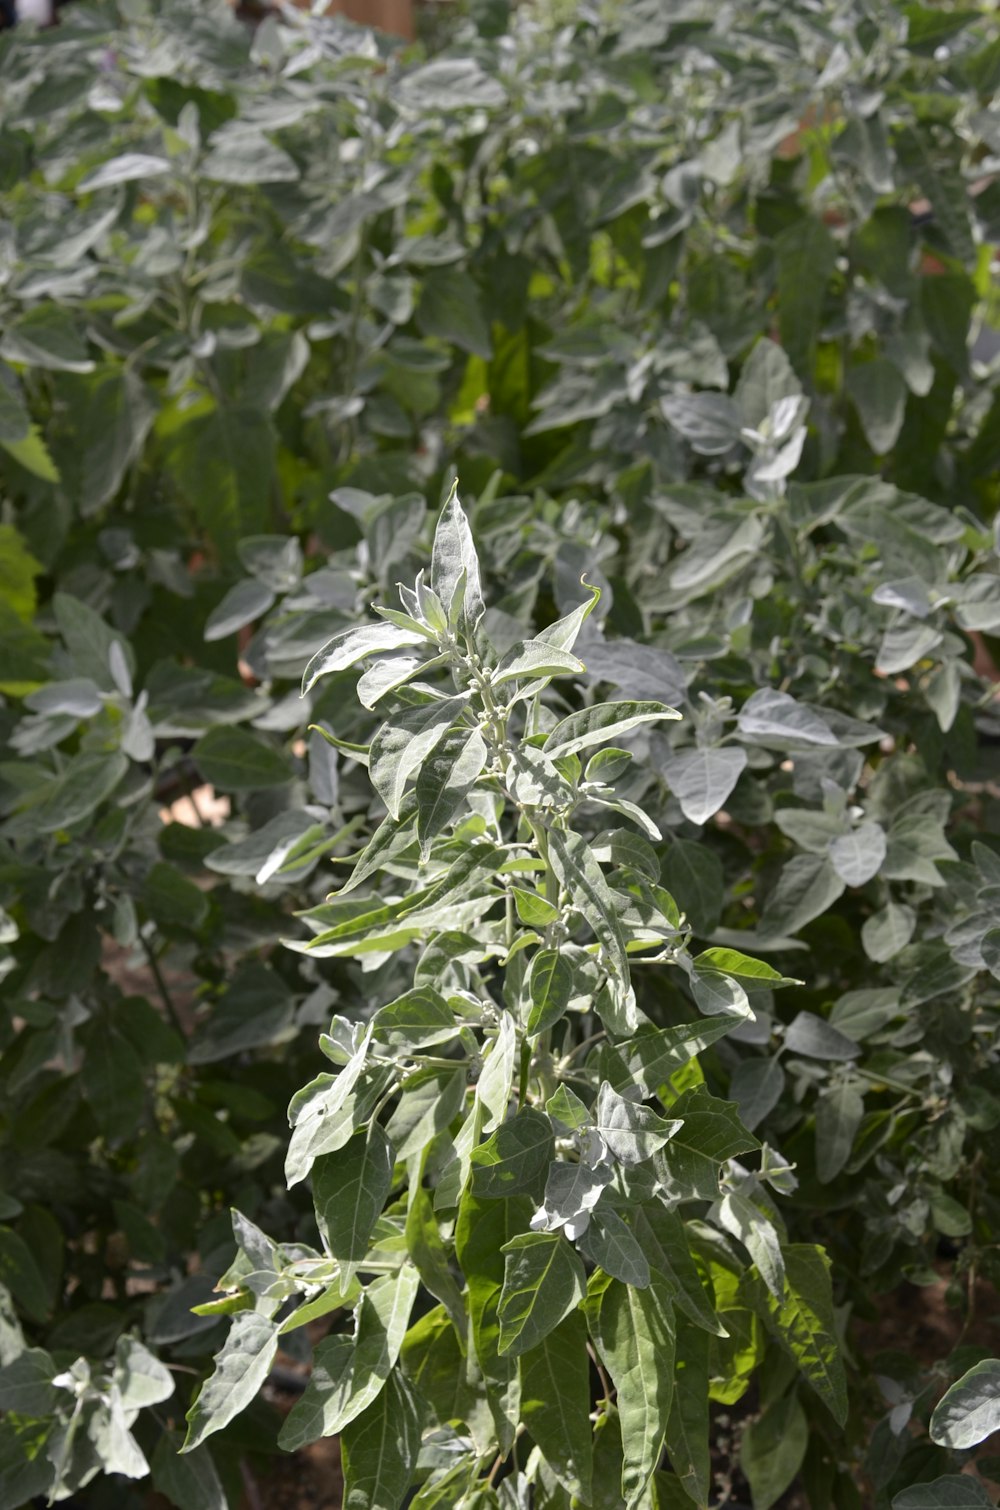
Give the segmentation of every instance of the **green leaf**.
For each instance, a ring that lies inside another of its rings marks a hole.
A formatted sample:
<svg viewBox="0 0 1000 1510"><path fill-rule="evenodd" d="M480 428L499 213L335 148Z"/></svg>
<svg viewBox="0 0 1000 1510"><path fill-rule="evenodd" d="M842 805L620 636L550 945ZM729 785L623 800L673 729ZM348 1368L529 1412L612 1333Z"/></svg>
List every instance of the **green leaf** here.
<svg viewBox="0 0 1000 1510"><path fill-rule="evenodd" d="M264 409L250 405L215 403L207 410L198 410L173 433L168 464L180 491L194 509L198 519L218 551L233 552L240 537L263 531L269 522L274 466L274 434L270 418Z"/></svg>
<svg viewBox="0 0 1000 1510"><path fill-rule="evenodd" d="M576 990L573 968L565 955L556 950L542 949L533 956L526 983L530 999L525 1029L532 1038L552 1027L563 1015Z"/></svg>
<svg viewBox="0 0 1000 1510"><path fill-rule="evenodd" d="M669 423L691 446L698 454L710 456L722 455L740 440L740 411L727 395L711 393L671 394L661 400L662 411Z"/></svg>
<svg viewBox="0 0 1000 1510"><path fill-rule="evenodd" d="M10 361L47 370L84 374L94 372L94 364L81 337L75 320L68 310L55 303L46 303L37 305L5 328L0 344L0 356Z"/></svg>
<svg viewBox="0 0 1000 1510"><path fill-rule="evenodd" d="M968 266L974 263L975 255L967 197L960 179L946 168L942 172L941 157L932 150L933 139L928 127L906 126L895 137L895 150L902 169L915 182L930 204L952 252Z"/></svg>
<svg viewBox="0 0 1000 1510"><path fill-rule="evenodd" d="M942 1476L932 1482L910 1486L894 1496L891 1510L986 1510L993 1507L993 1500L982 1481L965 1474Z"/></svg>
<svg viewBox="0 0 1000 1510"><path fill-rule="evenodd" d="M77 186L76 192L82 194L127 182L151 179L170 172L171 164L167 159L146 153L130 152L113 157L86 175Z"/></svg>
<svg viewBox="0 0 1000 1510"><path fill-rule="evenodd" d="M83 1090L95 1120L103 1135L115 1144L130 1137L142 1118L145 1102L144 1075L143 1066L135 1050L123 1035L109 1026L102 1026L101 1030L89 1039L82 1071Z"/></svg>
<svg viewBox="0 0 1000 1510"><path fill-rule="evenodd" d="M582 673L585 669L582 663L573 655L541 640L529 639L518 642L501 657L497 665L490 674L490 681L495 686L501 686L514 680L543 678L574 673Z"/></svg>
<svg viewBox="0 0 1000 1510"><path fill-rule="evenodd" d="M737 1103L714 1098L701 1086L684 1091L670 1106L671 1114L679 1119L680 1125L668 1144L657 1157L656 1166L661 1185L675 1198L716 1200L719 1194L719 1169L729 1158L758 1149L760 1143L741 1122Z"/></svg>
<svg viewBox="0 0 1000 1510"><path fill-rule="evenodd" d="M677 719L681 716L675 710L657 702L620 702L596 704L575 713L557 723L547 736L542 748L551 759L556 760L594 746L609 743L636 727L665 719Z"/></svg>
<svg viewBox="0 0 1000 1510"><path fill-rule="evenodd" d="M50 1289L44 1274L31 1250L22 1238L7 1226L0 1226L0 1284L6 1288L29 1319L41 1323L48 1320L51 1307Z"/></svg>
<svg viewBox="0 0 1000 1510"><path fill-rule="evenodd" d="M751 1486L754 1510L769 1510L789 1487L802 1465L809 1438L809 1425L795 1393L771 1404L744 1428L740 1449L740 1464Z"/></svg>
<svg viewBox="0 0 1000 1510"><path fill-rule="evenodd" d="M637 1238L618 1214L605 1204L591 1213L590 1219L580 1241L581 1250L589 1261L623 1283L644 1289L650 1282L649 1263Z"/></svg>
<svg viewBox="0 0 1000 1510"><path fill-rule="evenodd" d="M372 741L369 754L369 774L391 817L398 820L401 813L405 785L444 738L459 717L468 700L468 693L401 711L380 727Z"/></svg>
<svg viewBox="0 0 1000 1510"><path fill-rule="evenodd" d="M761 940L790 936L830 909L843 893L846 885L825 856L799 855L784 865L776 886L768 898L759 921L758 932Z"/></svg>
<svg viewBox="0 0 1000 1510"><path fill-rule="evenodd" d="M441 603L450 622L456 623L463 617L469 626L476 626L485 611L482 594L479 562L468 519L454 489L439 518L434 537L431 568L431 587Z"/></svg>
<svg viewBox="0 0 1000 1510"><path fill-rule="evenodd" d="M204 640L213 642L227 637L266 614L275 603L275 593L266 583L249 577L238 583L230 589L209 616L204 629Z"/></svg>
<svg viewBox="0 0 1000 1510"><path fill-rule="evenodd" d="M520 1356L521 1414L527 1431L566 1490L590 1502L592 1471L592 1436L590 1422L590 1388L586 1322L581 1311L572 1311L540 1343Z"/></svg>
<svg viewBox="0 0 1000 1510"><path fill-rule="evenodd" d="M378 1010L372 1019L372 1029L375 1038L390 1049L410 1053L449 1042L457 1036L459 1025L455 1012L438 991L428 985L413 988Z"/></svg>
<svg viewBox="0 0 1000 1510"><path fill-rule="evenodd" d="M341 1440L345 1483L344 1510L399 1510L413 1477L421 1439L421 1414L416 1398L398 1372L393 1372L382 1391L366 1410L345 1428Z"/></svg>
<svg viewBox="0 0 1000 1510"><path fill-rule="evenodd" d="M702 845L685 840L674 840L669 847L663 866L663 881L698 936L707 937L719 924L725 897L724 877L721 862L714 852Z"/></svg>
<svg viewBox="0 0 1000 1510"><path fill-rule="evenodd" d="M529 1232L515 1237L504 1245L505 1262L503 1287L498 1306L500 1329L498 1352L518 1357L538 1345L576 1306L585 1295L586 1281L582 1263L570 1243L558 1233Z"/></svg>
<svg viewBox="0 0 1000 1510"><path fill-rule="evenodd" d="M541 1198L548 1166L554 1155L554 1138L548 1117L528 1106L500 1125L488 1140L473 1150L471 1155L472 1191L477 1198L496 1199L518 1194L528 1194L537 1200Z"/></svg>
<svg viewBox="0 0 1000 1510"><path fill-rule="evenodd" d="M426 1289L445 1306L458 1333L464 1336L467 1320L466 1311L459 1287L451 1271L448 1254L438 1225L430 1195L422 1186L411 1190L405 1232L408 1250Z"/></svg>
<svg viewBox="0 0 1000 1510"><path fill-rule="evenodd" d="M785 1276L781 1296L778 1300L757 1277L747 1280L747 1292L755 1309L840 1424L845 1421L848 1408L847 1385L835 1325L829 1259L821 1247L798 1244L785 1247L783 1253Z"/></svg>
<svg viewBox="0 0 1000 1510"><path fill-rule="evenodd" d="M256 1312L245 1312L235 1316L225 1343L215 1359L215 1370L203 1385L187 1414L188 1430L182 1451L186 1454L194 1450L208 1436L222 1429L256 1397L269 1372L278 1348L279 1338L276 1323Z"/></svg>
<svg viewBox="0 0 1000 1510"><path fill-rule="evenodd" d="M916 923L916 914L907 905L889 901L886 906L866 919L861 931L862 942L866 955L876 963L884 963L893 958L910 942Z"/></svg>
<svg viewBox="0 0 1000 1510"><path fill-rule="evenodd" d="M24 815L8 824L8 832L24 831L46 834L73 827L92 815L111 795L120 784L128 771L128 760L118 752L110 755L98 754L80 754L72 758L59 776L34 789L30 794L30 804L24 804Z"/></svg>
<svg viewBox="0 0 1000 1510"><path fill-rule="evenodd" d="M622 983L628 983L629 973L625 948L613 895L586 841L577 833L552 830L549 836L551 862L557 878L593 931L611 968Z"/></svg>
<svg viewBox="0 0 1000 1510"><path fill-rule="evenodd" d="M628 1510L636 1510L643 1502L652 1476L659 1463L668 1425L674 1385L675 1327L672 1304L665 1280L654 1271L649 1288L635 1289L611 1278L588 1297L587 1313L591 1336L616 1389L623 1444L622 1492Z"/></svg>
<svg viewBox="0 0 1000 1510"><path fill-rule="evenodd" d="M421 845L426 849L432 839L442 832L463 808L487 762L488 754L486 743L479 729L456 728L446 735L418 771L415 787L417 810L417 832Z"/></svg>
<svg viewBox="0 0 1000 1510"><path fill-rule="evenodd" d="M505 1274L504 1246L527 1228L532 1212L531 1202L524 1197L484 1202L467 1190L461 1197L455 1234L456 1254L466 1279L472 1340L483 1376L501 1450L509 1450L519 1417L519 1382L515 1358L499 1355L500 1325L497 1311Z"/></svg>
<svg viewBox="0 0 1000 1510"><path fill-rule="evenodd" d="M934 1443L955 1450L965 1450L975 1446L1000 1428L1000 1359L987 1359L971 1368L947 1390L935 1407L930 1424L930 1434Z"/></svg>
<svg viewBox="0 0 1000 1510"><path fill-rule="evenodd" d="M666 1451L672 1468L692 1501L699 1506L708 1505L711 1489L709 1370L709 1337L705 1332L678 1318L675 1363L675 1386L670 1405L665 1442Z"/></svg>
<svg viewBox="0 0 1000 1510"><path fill-rule="evenodd" d="M373 1229L391 1188L395 1158L392 1144L379 1124L373 1122L367 1132L358 1132L339 1152L317 1159L312 1172L313 1196L320 1231L331 1257L354 1262L365 1257Z"/></svg>
<svg viewBox="0 0 1000 1510"><path fill-rule="evenodd" d="M348 627L339 631L307 662L302 681L302 693L307 693L324 676L333 675L354 665L360 660L402 649L427 644L426 634L418 629L402 628L393 623L379 623Z"/></svg>
<svg viewBox="0 0 1000 1510"><path fill-rule="evenodd" d="M689 1245L684 1222L676 1211L656 1200L644 1202L635 1208L632 1218L634 1231L650 1264L663 1276L675 1307L682 1312L698 1327L717 1336L726 1336L726 1330L713 1305L711 1292L703 1282Z"/></svg>
<svg viewBox="0 0 1000 1510"><path fill-rule="evenodd" d="M219 725L209 729L197 742L192 754L204 779L222 790L235 792L280 786L291 780L292 772L283 755L262 739L239 727Z"/></svg>
<svg viewBox="0 0 1000 1510"><path fill-rule="evenodd" d="M907 391L905 383L896 366L886 358L877 357L860 365L849 367L847 375L847 387L856 408L866 440L874 453L880 457L891 451L899 436L904 420Z"/></svg>
<svg viewBox="0 0 1000 1510"><path fill-rule="evenodd" d="M857 1132L864 1115L864 1102L856 1085L849 1081L842 1081L824 1090L817 1101L815 1125L817 1179L824 1185L835 1179L849 1161Z"/></svg>
<svg viewBox="0 0 1000 1510"><path fill-rule="evenodd" d="M58 1371L49 1354L40 1348L27 1348L0 1370L0 1410L30 1417L41 1418L53 1412L59 1403L60 1392L51 1384Z"/></svg>
<svg viewBox="0 0 1000 1510"><path fill-rule="evenodd" d="M786 227L776 238L779 325L782 344L798 374L805 379L811 379L813 350L820 326L828 280L833 272L838 249L822 220L812 214Z"/></svg>
<svg viewBox="0 0 1000 1510"><path fill-rule="evenodd" d="M780 972L765 962L754 958L732 948L712 947L699 954L694 962L696 970L706 969L723 973L773 989L784 986L799 985L803 982L781 976Z"/></svg>
<svg viewBox="0 0 1000 1510"><path fill-rule="evenodd" d="M287 1416L279 1434L279 1446L292 1452L319 1438L340 1433L351 1422L361 1415L384 1388L398 1360L419 1286L419 1276L413 1264L405 1263L397 1274L382 1276L363 1293L357 1305L354 1339L338 1333L316 1344L313 1369L306 1390Z"/></svg>
<svg viewBox="0 0 1000 1510"><path fill-rule="evenodd" d="M181 1456L180 1448L182 1439L176 1432L163 1431L151 1461L152 1480L155 1489L174 1505L187 1510L227 1510L227 1499L215 1465L207 1448L200 1447Z"/></svg>

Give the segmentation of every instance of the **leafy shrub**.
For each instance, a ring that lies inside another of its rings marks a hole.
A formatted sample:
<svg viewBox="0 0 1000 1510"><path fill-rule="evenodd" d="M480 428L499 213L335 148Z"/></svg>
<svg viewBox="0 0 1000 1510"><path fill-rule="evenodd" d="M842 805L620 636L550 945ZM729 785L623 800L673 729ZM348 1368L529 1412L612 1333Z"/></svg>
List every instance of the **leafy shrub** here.
<svg viewBox="0 0 1000 1510"><path fill-rule="evenodd" d="M492 5L434 62L386 57L364 33L303 16L245 33L223 11L172 3L72 11L56 33L5 35L0 50L0 458L6 502L0 534L3 1060L2 1342L0 1471L4 1502L144 1466L180 1506L236 1498L239 1458L271 1433L263 1407L184 1458L175 1454L188 1385L226 1336L214 1285L255 1229L271 1232L283 1255L317 1243L309 1201L284 1187L285 1103L315 1072L314 1035L334 1014L364 1024L402 989L396 962L327 960L275 947L330 889L328 862L368 843L382 818L359 759L380 720L356 705L350 667L298 698L294 686L317 644L360 620L426 560L428 508L459 470L484 568L485 628L500 654L579 605L581 574L602 591L576 646L585 669L546 693L554 718L612 700L677 705L685 717L639 733L617 791L658 826L656 878L692 928L698 954L735 948L804 983L774 998L760 979L737 982L755 1014L699 1054L670 1094L733 1100L785 1189L768 1214L793 1247L824 1243L842 1316L874 1316L880 1293L936 1278L944 1254L967 1330L950 1359L854 1355L844 1436L751 1322L758 1380L733 1417L756 1506L773 1503L800 1468L810 1504L911 1504L963 1460L919 1432L943 1386L984 1356L973 1324L979 1280L996 1278L998 872L989 685L975 669L1000 618L994 519L999 406L989 354L997 188L989 177L998 42L990 17L923 7L687 6L682 17L638 0L549 29ZM681 970L638 971L641 1007L660 1031L705 1011ZM159 810L205 780L230 798L222 827L161 825Z"/></svg>

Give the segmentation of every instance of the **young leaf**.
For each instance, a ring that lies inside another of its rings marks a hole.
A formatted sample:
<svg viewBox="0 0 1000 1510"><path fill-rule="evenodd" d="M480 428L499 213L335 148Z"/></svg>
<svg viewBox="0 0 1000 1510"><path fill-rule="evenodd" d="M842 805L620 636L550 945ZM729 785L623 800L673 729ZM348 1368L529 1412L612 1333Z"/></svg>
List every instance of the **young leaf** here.
<svg viewBox="0 0 1000 1510"><path fill-rule="evenodd" d="M302 693L304 697L321 678L348 668L364 658L420 645L426 646L428 640L433 638L429 631L423 633L403 628L391 623L380 623L345 628L332 637L308 662L302 680Z"/></svg>
<svg viewBox="0 0 1000 1510"><path fill-rule="evenodd" d="M460 613L471 629L477 625L485 610L482 594L479 563L468 520L453 488L452 493L440 517L434 537L431 572L431 586L452 623L457 622Z"/></svg>
<svg viewBox="0 0 1000 1510"><path fill-rule="evenodd" d="M556 760L594 746L608 743L640 725L667 719L679 719L681 715L672 708L657 702L599 703L571 715L557 724L548 735L542 748L551 759Z"/></svg>
<svg viewBox="0 0 1000 1510"><path fill-rule="evenodd" d="M369 777L393 819L400 820L405 785L455 724L468 700L468 693L403 710L380 727L372 741L369 754Z"/></svg>

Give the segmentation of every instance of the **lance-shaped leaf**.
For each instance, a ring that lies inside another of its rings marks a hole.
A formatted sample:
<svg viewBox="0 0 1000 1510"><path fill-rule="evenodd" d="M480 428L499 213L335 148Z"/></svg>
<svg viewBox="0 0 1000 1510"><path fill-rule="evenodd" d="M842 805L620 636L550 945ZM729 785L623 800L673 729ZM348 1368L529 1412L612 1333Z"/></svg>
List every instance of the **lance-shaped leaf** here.
<svg viewBox="0 0 1000 1510"><path fill-rule="evenodd" d="M528 639L517 643L503 655L495 668L489 675L493 686L501 686L514 680L528 678L535 679L573 673L582 673L585 669L583 663L570 653L538 639Z"/></svg>
<svg viewBox="0 0 1000 1510"><path fill-rule="evenodd" d="M431 586L452 623L458 622L459 613L463 614L469 626L474 628L485 611L481 584L479 562L468 519L453 489L436 527L432 553Z"/></svg>
<svg viewBox="0 0 1000 1510"><path fill-rule="evenodd" d="M393 1147L381 1126L374 1122L366 1133L358 1132L338 1153L322 1157L313 1167L313 1197L320 1231L330 1255L341 1260L356 1261L362 1259L367 1252L372 1231L391 1188L394 1159Z"/></svg>
<svg viewBox="0 0 1000 1510"><path fill-rule="evenodd" d="M773 1402L744 1429L740 1450L740 1464L750 1484L755 1510L769 1510L789 1487L801 1467L809 1439L809 1425L798 1396L794 1393Z"/></svg>
<svg viewBox="0 0 1000 1510"><path fill-rule="evenodd" d="M529 1107L501 1124L487 1142L474 1149L471 1156L473 1194L478 1197L494 1199L517 1194L526 1194L535 1199L540 1198L549 1164L554 1154L554 1138L550 1121L547 1116Z"/></svg>
<svg viewBox="0 0 1000 1510"><path fill-rule="evenodd" d="M642 1202L632 1213L632 1226L648 1261L666 1280L675 1307L706 1332L722 1337L727 1335L725 1327L716 1312L711 1292L703 1282L689 1246L685 1225L677 1211L670 1209L659 1200Z"/></svg>
<svg viewBox="0 0 1000 1510"><path fill-rule="evenodd" d="M569 894L573 904L589 924L600 944L610 966L622 984L627 984L629 976L628 964L614 896L589 846L579 834L553 829L549 835L549 851L553 869L560 884Z"/></svg>
<svg viewBox="0 0 1000 1510"><path fill-rule="evenodd" d="M784 1293L785 1277L784 1260L777 1232L773 1224L753 1202L739 1192L729 1191L721 1200L718 1207L718 1215L721 1225L746 1248L773 1297L780 1300Z"/></svg>
<svg viewBox="0 0 1000 1510"><path fill-rule="evenodd" d="M445 1306L459 1335L464 1339L467 1325L467 1316L463 1300L449 1261L449 1257L428 1191L415 1182L421 1175L422 1163L414 1163L405 1229L407 1248L426 1289Z"/></svg>
<svg viewBox="0 0 1000 1510"><path fill-rule="evenodd" d="M460 727L450 731L422 765L416 777L417 832L421 845L425 851L434 837L443 831L462 808L486 764L488 756L487 746L480 730Z"/></svg>
<svg viewBox="0 0 1000 1510"><path fill-rule="evenodd" d="M846 1377L836 1330L830 1272L830 1260L821 1247L798 1243L783 1249L785 1277L780 1297L776 1297L757 1272L750 1270L741 1287L769 1330L797 1364L803 1376L812 1386L841 1425L846 1420L848 1408Z"/></svg>
<svg viewBox="0 0 1000 1510"><path fill-rule="evenodd" d="M308 662L302 679L302 694L307 694L319 679L348 668L364 658L419 645L426 645L433 637L390 623L383 623L349 627L338 632Z"/></svg>
<svg viewBox="0 0 1000 1510"><path fill-rule="evenodd" d="M472 1343L481 1370L501 1450L509 1450L519 1417L519 1384L516 1360L499 1354L500 1327L497 1309L502 1290L505 1268L503 1248L516 1235L525 1231L531 1214L531 1202L522 1197L499 1201L482 1201L467 1190L460 1201L455 1233L456 1255L466 1279Z"/></svg>
<svg viewBox="0 0 1000 1510"><path fill-rule="evenodd" d="M682 717L676 710L658 702L629 701L597 704L579 711L560 721L549 733L542 748L553 761L596 745L609 743L633 729L642 725L666 719L678 719Z"/></svg>
<svg viewBox="0 0 1000 1510"><path fill-rule="evenodd" d="M718 1018L711 1022L686 1023L662 1029L648 1028L635 1037L618 1044L609 1062L608 1079L618 1091L630 1085L638 1087L646 1097L656 1094L674 1072L718 1039L733 1031L740 1019L734 1017L729 1020Z"/></svg>
<svg viewBox="0 0 1000 1510"><path fill-rule="evenodd" d="M352 1510L399 1510L412 1481L421 1441L421 1413L416 1397L398 1371L394 1371L383 1389L365 1412L346 1427L341 1438L345 1486L344 1505Z"/></svg>
<svg viewBox="0 0 1000 1510"><path fill-rule="evenodd" d="M579 1303L586 1293L586 1280L582 1262L569 1242L558 1234L532 1232L517 1236L504 1246L505 1263L503 1287L498 1306L500 1354L519 1356L540 1344Z"/></svg>
<svg viewBox="0 0 1000 1510"><path fill-rule="evenodd" d="M373 1401L386 1384L398 1358L420 1282L416 1267L407 1261L396 1275L387 1275L375 1281L362 1295L356 1311L356 1329L354 1339L338 1334L323 1340L316 1347L313 1371L305 1391L284 1422L278 1440L283 1449L293 1451L323 1436L338 1434Z"/></svg>
<svg viewBox="0 0 1000 1510"><path fill-rule="evenodd" d="M575 992L574 973L569 959L559 951L542 949L533 957L526 983L530 1002L525 1026L529 1036L536 1036L551 1027L563 1016Z"/></svg>
<svg viewBox="0 0 1000 1510"><path fill-rule="evenodd" d="M468 700L468 693L404 710L379 727L372 741L369 753L369 772L371 780L392 817L396 819L400 817L405 786L455 723Z"/></svg>
<svg viewBox="0 0 1000 1510"><path fill-rule="evenodd" d="M536 638L565 651L571 651L584 623L595 607L601 596L601 589L581 579L581 585L588 589L591 594L590 600L580 604L569 613L540 631Z"/></svg>
<svg viewBox="0 0 1000 1510"><path fill-rule="evenodd" d="M636 1165L652 1157L683 1126L679 1120L666 1121L651 1109L618 1093L606 1080L600 1087L595 1111L595 1127L614 1157L624 1164Z"/></svg>
<svg viewBox="0 0 1000 1510"><path fill-rule="evenodd" d="M709 1366L710 1340L706 1332L678 1317L675 1365L675 1383L668 1420L665 1445L671 1466L684 1488L690 1500L700 1507L708 1505L711 1489Z"/></svg>
<svg viewBox="0 0 1000 1510"><path fill-rule="evenodd" d="M225 1343L216 1358L214 1372L205 1382L187 1414L188 1430L182 1451L189 1452L208 1436L224 1427L256 1397L266 1378L278 1349L279 1335L276 1323L261 1314L247 1312L235 1316Z"/></svg>
<svg viewBox="0 0 1000 1510"><path fill-rule="evenodd" d="M664 1279L654 1272L649 1287L640 1290L602 1276L589 1295L586 1308L591 1337L616 1389L623 1445L622 1493L628 1510L634 1510L644 1502L650 1480L660 1461L667 1429L674 1386L675 1326L672 1304Z"/></svg>
<svg viewBox="0 0 1000 1510"><path fill-rule="evenodd" d="M525 1427L559 1481L567 1491L590 1503L592 1471L592 1435L590 1423L590 1389L586 1322L581 1311L572 1312L536 1346L521 1356L519 1364L521 1387L521 1412Z"/></svg>

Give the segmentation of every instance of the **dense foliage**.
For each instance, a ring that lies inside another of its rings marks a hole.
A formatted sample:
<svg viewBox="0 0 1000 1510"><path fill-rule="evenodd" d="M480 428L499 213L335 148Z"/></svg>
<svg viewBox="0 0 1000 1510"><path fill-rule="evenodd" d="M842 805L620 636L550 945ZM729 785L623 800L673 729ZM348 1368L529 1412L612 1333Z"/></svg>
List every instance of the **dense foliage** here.
<svg viewBox="0 0 1000 1510"><path fill-rule="evenodd" d="M1000 628L996 463L1000 458L993 271L1000 38L987 12L920 5L628 0L554 19L484 0L438 58L392 57L363 32L300 13L246 32L222 7L124 0L0 42L0 1045L0 1504L84 1490L87 1504L140 1505L145 1472L183 1510L238 1503L242 1459L276 1441L276 1420L257 1395L277 1350L316 1368L281 1445L343 1428L352 1509L396 1506L412 1480L426 1505L520 1506L614 1505L631 1504L705 1505L748 1482L755 1510L768 1510L798 1475L810 1507L990 1504L961 1467L996 1423L996 1381L979 1318L1000 1275L1000 870L987 636ZM883 1295L948 1273L959 1344L944 1356L861 1345ZM634 1399L635 1357L677 1349L677 1388ZM467 711L435 723L443 676L478 662ZM207 783L229 800L221 821L162 822ZM378 659L330 657L300 700L303 669L341 632ZM516 1313L514 1291L540 1297L540 1256L559 1265L557 1301ZM370 1477L371 1440L388 1420L398 1438L389 1479ZM370 614L432 562L430 578L405 591L396 640ZM434 522L457 472L472 531L450 509L433 548ZM341 1181L353 1181L371 1220L343 1224ZM588 1168L593 1218L558 1190ZM566 722L611 744L549 747ZM624 703L641 721L627 730L596 710ZM566 1421L539 1376L566 1379ZM511 724L484 699L499 671ZM469 601L476 542L485 612ZM456 530L465 586L443 561ZM177 1452L191 1399L194 1451Z"/></svg>

